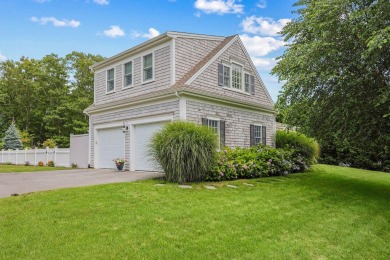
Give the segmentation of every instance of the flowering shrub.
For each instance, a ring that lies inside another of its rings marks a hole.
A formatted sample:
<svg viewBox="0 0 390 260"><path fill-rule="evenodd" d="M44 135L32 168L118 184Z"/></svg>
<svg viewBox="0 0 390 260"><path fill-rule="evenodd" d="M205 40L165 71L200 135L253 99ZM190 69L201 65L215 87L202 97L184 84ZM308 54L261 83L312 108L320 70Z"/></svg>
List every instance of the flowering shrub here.
<svg viewBox="0 0 390 260"><path fill-rule="evenodd" d="M309 169L311 159L306 159L299 153L292 149L277 149L270 147L260 145L249 148L236 148L234 149L226 148L218 154L216 163L211 169L205 180L213 181L230 180L240 178L255 178L271 176L286 175L292 173L305 171Z"/></svg>
<svg viewBox="0 0 390 260"><path fill-rule="evenodd" d="M114 161L116 165L120 165L123 164L128 161L126 158L117 158L112 160Z"/></svg>

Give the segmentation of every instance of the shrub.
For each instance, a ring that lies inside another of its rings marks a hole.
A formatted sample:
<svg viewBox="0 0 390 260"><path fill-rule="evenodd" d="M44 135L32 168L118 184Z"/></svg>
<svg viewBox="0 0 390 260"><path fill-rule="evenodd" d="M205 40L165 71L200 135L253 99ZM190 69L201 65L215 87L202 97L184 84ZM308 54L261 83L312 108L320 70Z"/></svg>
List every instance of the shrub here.
<svg viewBox="0 0 390 260"><path fill-rule="evenodd" d="M47 162L47 166L50 167L54 167L55 165L54 161L50 160Z"/></svg>
<svg viewBox="0 0 390 260"><path fill-rule="evenodd" d="M44 166L44 163L41 161L39 161L38 164L38 166Z"/></svg>
<svg viewBox="0 0 390 260"><path fill-rule="evenodd" d="M25 161L25 165L24 163L25 166L30 166L30 162L29 161Z"/></svg>
<svg viewBox="0 0 390 260"><path fill-rule="evenodd" d="M308 170L310 166L310 162L303 157L293 149L278 149L261 145L248 148L237 148L233 149L227 148L218 153L216 162L207 175L206 180L215 181L230 180L240 178L255 178L271 176L284 175L297 172L302 172Z"/></svg>
<svg viewBox="0 0 390 260"><path fill-rule="evenodd" d="M78 168L78 165L76 163L72 163L71 166L73 168Z"/></svg>
<svg viewBox="0 0 390 260"><path fill-rule="evenodd" d="M293 149L300 154L305 158L314 162L319 158L320 148L318 143L315 139L307 137L306 135L293 131L276 130L276 148L284 148Z"/></svg>
<svg viewBox="0 0 390 260"><path fill-rule="evenodd" d="M164 169L166 181L182 183L203 180L215 161L215 157L217 148L217 139L213 131L207 127L189 122L177 121L179 122L172 122L167 124L153 136L149 148L149 153L153 160L156 166L159 165Z"/></svg>
<svg viewBox="0 0 390 260"><path fill-rule="evenodd" d="M52 139L48 139L43 142L43 147L55 148L56 144L56 142Z"/></svg>

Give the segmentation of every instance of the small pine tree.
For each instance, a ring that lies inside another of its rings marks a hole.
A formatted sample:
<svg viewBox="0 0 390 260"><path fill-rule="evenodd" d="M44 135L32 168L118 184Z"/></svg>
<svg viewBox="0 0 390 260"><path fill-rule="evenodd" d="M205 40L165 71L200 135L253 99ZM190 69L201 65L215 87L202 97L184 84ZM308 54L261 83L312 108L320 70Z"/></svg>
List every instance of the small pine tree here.
<svg viewBox="0 0 390 260"><path fill-rule="evenodd" d="M12 150L18 149L22 149L23 147L23 145L21 141L20 136L17 129L14 124L13 122L5 133L5 137L3 139L4 144L3 148L6 149L14 149Z"/></svg>

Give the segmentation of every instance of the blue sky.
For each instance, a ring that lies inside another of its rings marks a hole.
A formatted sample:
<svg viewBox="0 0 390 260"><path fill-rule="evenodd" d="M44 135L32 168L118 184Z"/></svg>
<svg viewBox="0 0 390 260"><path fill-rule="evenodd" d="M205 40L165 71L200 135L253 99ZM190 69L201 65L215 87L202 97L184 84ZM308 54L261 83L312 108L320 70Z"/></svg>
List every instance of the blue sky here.
<svg viewBox="0 0 390 260"><path fill-rule="evenodd" d="M0 24L0 61L7 59L18 60L22 56L39 59L48 54L53 53L63 56L74 51L103 55L109 57L134 46L150 38L167 31L175 31L226 36L237 34L241 37L274 101L276 101L281 85L274 76L268 75L275 63L275 58L281 55L285 49L282 39L277 33L294 15L292 13L294 0L139 0L0 0L0 16L3 20Z"/></svg>

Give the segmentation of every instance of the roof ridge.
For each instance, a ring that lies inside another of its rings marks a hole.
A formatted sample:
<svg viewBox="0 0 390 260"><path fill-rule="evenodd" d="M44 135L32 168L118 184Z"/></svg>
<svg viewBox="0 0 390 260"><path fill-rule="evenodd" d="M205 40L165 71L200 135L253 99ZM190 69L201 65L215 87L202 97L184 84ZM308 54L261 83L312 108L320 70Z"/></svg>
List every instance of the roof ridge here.
<svg viewBox="0 0 390 260"><path fill-rule="evenodd" d="M184 75L170 87L176 87L183 86L185 82L186 82L201 69L202 69L205 64L213 57L224 47L234 38L236 37L236 35L232 35L232 36L227 37L218 45L212 50L201 60L189 71Z"/></svg>

